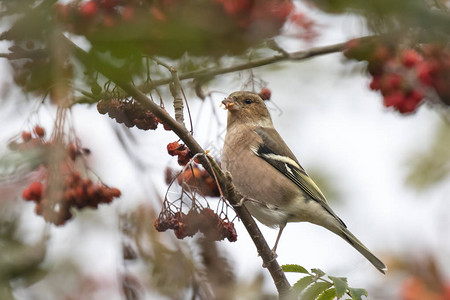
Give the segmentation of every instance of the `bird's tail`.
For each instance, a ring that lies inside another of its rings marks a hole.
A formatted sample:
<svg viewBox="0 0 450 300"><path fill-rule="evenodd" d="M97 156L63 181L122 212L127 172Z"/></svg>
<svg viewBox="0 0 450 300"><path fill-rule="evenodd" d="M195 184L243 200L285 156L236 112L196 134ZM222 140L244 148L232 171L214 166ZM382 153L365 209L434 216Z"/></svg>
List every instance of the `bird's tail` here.
<svg viewBox="0 0 450 300"><path fill-rule="evenodd" d="M334 232L344 239L358 251L367 259L369 260L371 264L377 268L378 270L384 274L387 269L383 262L379 259L366 248L347 228L341 226L340 228L336 230L331 230Z"/></svg>

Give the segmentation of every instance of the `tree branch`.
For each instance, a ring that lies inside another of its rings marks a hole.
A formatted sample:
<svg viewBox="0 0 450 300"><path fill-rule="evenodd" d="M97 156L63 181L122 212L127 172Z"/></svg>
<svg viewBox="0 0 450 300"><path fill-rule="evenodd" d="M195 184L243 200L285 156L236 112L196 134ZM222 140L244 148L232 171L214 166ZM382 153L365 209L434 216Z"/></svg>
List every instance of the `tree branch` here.
<svg viewBox="0 0 450 300"><path fill-rule="evenodd" d="M288 53L265 58L258 59L237 65L224 68L213 68L179 74L179 79L182 80L198 78L208 78L224 74L240 71L263 66L283 61L297 61L304 60L316 56L343 51L347 43L346 42L325 46L312 48L307 50ZM139 88L145 93L149 92L156 87L170 83L172 79L170 78L166 78L164 79L154 80L153 82L144 84ZM369 37L363 37L360 39L365 39Z"/></svg>
<svg viewBox="0 0 450 300"><path fill-rule="evenodd" d="M84 65L94 68L108 78L115 82L115 84L121 88L147 109L151 110L153 114L170 127L174 132L186 145L194 154L201 153L206 155L198 155L198 159L204 168L213 176L213 172L210 167L205 151L202 148L184 126L179 123L162 110L157 104L152 101L142 92L132 84L123 80L120 70L100 61L74 44L68 39L62 36L61 38L72 47L75 57L81 61ZM226 191L226 196L231 205L235 206L235 211L243 223L254 242L258 252L272 277L281 299L293 299L290 285L285 275L276 259L274 259L270 249L262 234L245 206L239 206L240 198L236 192L230 178L226 176L213 160L211 160L214 170L222 190Z"/></svg>

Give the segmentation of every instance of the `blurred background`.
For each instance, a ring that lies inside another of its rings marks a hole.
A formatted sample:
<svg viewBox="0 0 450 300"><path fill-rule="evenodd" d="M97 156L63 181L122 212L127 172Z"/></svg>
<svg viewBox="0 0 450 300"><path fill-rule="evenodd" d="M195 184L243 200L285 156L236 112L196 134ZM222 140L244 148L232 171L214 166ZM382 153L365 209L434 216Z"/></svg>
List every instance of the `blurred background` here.
<svg viewBox="0 0 450 300"><path fill-rule="evenodd" d="M90 54L91 63L95 58L120 66L125 79L141 87L171 76L171 72L155 60L142 60L142 53L177 68L179 75L205 69L220 69L268 57L341 43L367 35L384 34L390 28L406 40L396 37L396 47L418 49L425 43L438 42L446 45L445 17L416 32L423 25L411 7L400 18L397 11L409 4L405 1L373 8L373 1L331 5L334 1L294 2L288 13L270 17L256 12L247 20L249 7L259 7L252 1L217 1L212 9L199 0L188 4L177 1L116 1L0 1L2 15L0 53L23 55L18 48L34 51L32 60L4 55L0 58L1 129L0 188L0 299L221 299L276 299L276 289L244 227L229 207L226 211L237 232L237 241L206 241L201 233L178 240L172 231L155 231L154 223L163 207L163 200L175 201L180 193L180 185L168 186L166 177L182 170L176 158L168 155L166 146L179 139L175 134L162 128L144 131L99 114L98 101L113 98L128 99L107 85L111 82L85 63L73 58L57 34L61 33ZM343 240L322 228L307 223L290 223L284 231L277 251L279 264L299 264L307 269L320 268L330 275L348 278L349 286L367 289L370 299L450 299L450 202L450 114L443 94L428 87L419 105L407 112L387 103L387 93L370 85L378 74L367 70L370 59L352 59L342 54L343 46L332 53L298 61L286 60L260 67L230 73L184 80L181 85L188 103L196 140L219 162L226 126L226 112L219 107L220 101L233 91L269 89L272 95L267 103L276 127L303 166L323 190L333 208L352 232L389 267L384 277ZM70 142L75 145L75 158L66 165L92 180L90 184L104 193L107 200L66 208L60 203L53 208L58 216L65 211L63 220L36 211L43 202L25 201L25 192L35 182L46 182L49 196L52 190L52 161L58 159L57 145ZM157 104L161 98L169 114L174 115L173 98L166 84L146 91ZM25 144L24 132L29 132L46 147L13 148L10 143ZM198 19L215 31L202 36L190 28L180 29ZM277 231L261 225L261 229L270 246L275 242ZM447 13L448 1L431 1L430 10ZM42 50L50 51L49 64L38 71L39 59ZM213 209L223 205L217 196L201 199ZM145 46L133 42L149 33L150 44ZM224 28L217 28L215 22L224 12L230 19L220 19ZM292 285L300 278L297 274L287 274ZM36 130L36 124L46 131L42 138ZM426 5L420 1L412 1L410 7ZM186 126L191 129L185 103ZM277 47L264 44L268 37ZM398 70L390 63L387 71ZM113 189L119 189L121 196L114 195Z"/></svg>

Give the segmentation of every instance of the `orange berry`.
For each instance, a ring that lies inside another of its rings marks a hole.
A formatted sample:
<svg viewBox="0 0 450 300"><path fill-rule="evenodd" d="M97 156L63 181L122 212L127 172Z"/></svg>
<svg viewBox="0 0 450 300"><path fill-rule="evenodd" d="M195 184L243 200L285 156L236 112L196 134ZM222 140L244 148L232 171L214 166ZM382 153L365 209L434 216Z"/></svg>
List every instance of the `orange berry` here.
<svg viewBox="0 0 450 300"><path fill-rule="evenodd" d="M182 150L182 145L181 145L177 142L172 142L167 145L167 150L169 155L173 156L178 155L179 151Z"/></svg>
<svg viewBox="0 0 450 300"><path fill-rule="evenodd" d="M116 198L121 196L121 191L119 189L115 188L111 188L110 191L111 195Z"/></svg>
<svg viewBox="0 0 450 300"><path fill-rule="evenodd" d="M33 200L31 192L29 188L27 188L23 191L22 196L25 200L31 201Z"/></svg>
<svg viewBox="0 0 450 300"><path fill-rule="evenodd" d="M401 57L401 61L404 66L408 68L410 68L416 65L420 62L422 61L422 57L419 53L414 50L410 49L408 49L403 51Z"/></svg>
<svg viewBox="0 0 450 300"><path fill-rule="evenodd" d="M38 137L43 138L45 135L45 129L42 127L38 125L37 124L34 128L34 132Z"/></svg>
<svg viewBox="0 0 450 300"><path fill-rule="evenodd" d="M32 182L28 188L30 191L31 195L35 201L40 201L42 196L43 190L43 184L40 182Z"/></svg>
<svg viewBox="0 0 450 300"><path fill-rule="evenodd" d="M32 136L32 134L31 133L27 131L23 131L21 136L24 142L27 142L31 140Z"/></svg>

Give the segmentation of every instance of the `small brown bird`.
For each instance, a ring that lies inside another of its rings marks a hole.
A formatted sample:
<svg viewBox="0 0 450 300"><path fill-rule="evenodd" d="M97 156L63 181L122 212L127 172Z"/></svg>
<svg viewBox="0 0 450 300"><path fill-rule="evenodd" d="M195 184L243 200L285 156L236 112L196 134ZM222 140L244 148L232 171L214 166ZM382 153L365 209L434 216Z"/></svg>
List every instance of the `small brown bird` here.
<svg viewBox="0 0 450 300"><path fill-rule="evenodd" d="M283 229L288 222L309 222L326 228L344 239L364 256L381 272L385 274L386 266L361 243L347 228L343 221L334 213L320 189L308 175L274 127L268 110L264 102L257 93L238 91L229 95L222 103L228 111L227 130L222 155L222 167L232 175L234 185L243 196L244 204L253 216L262 223L270 227L279 227L279 232L273 249L274 254Z"/></svg>

